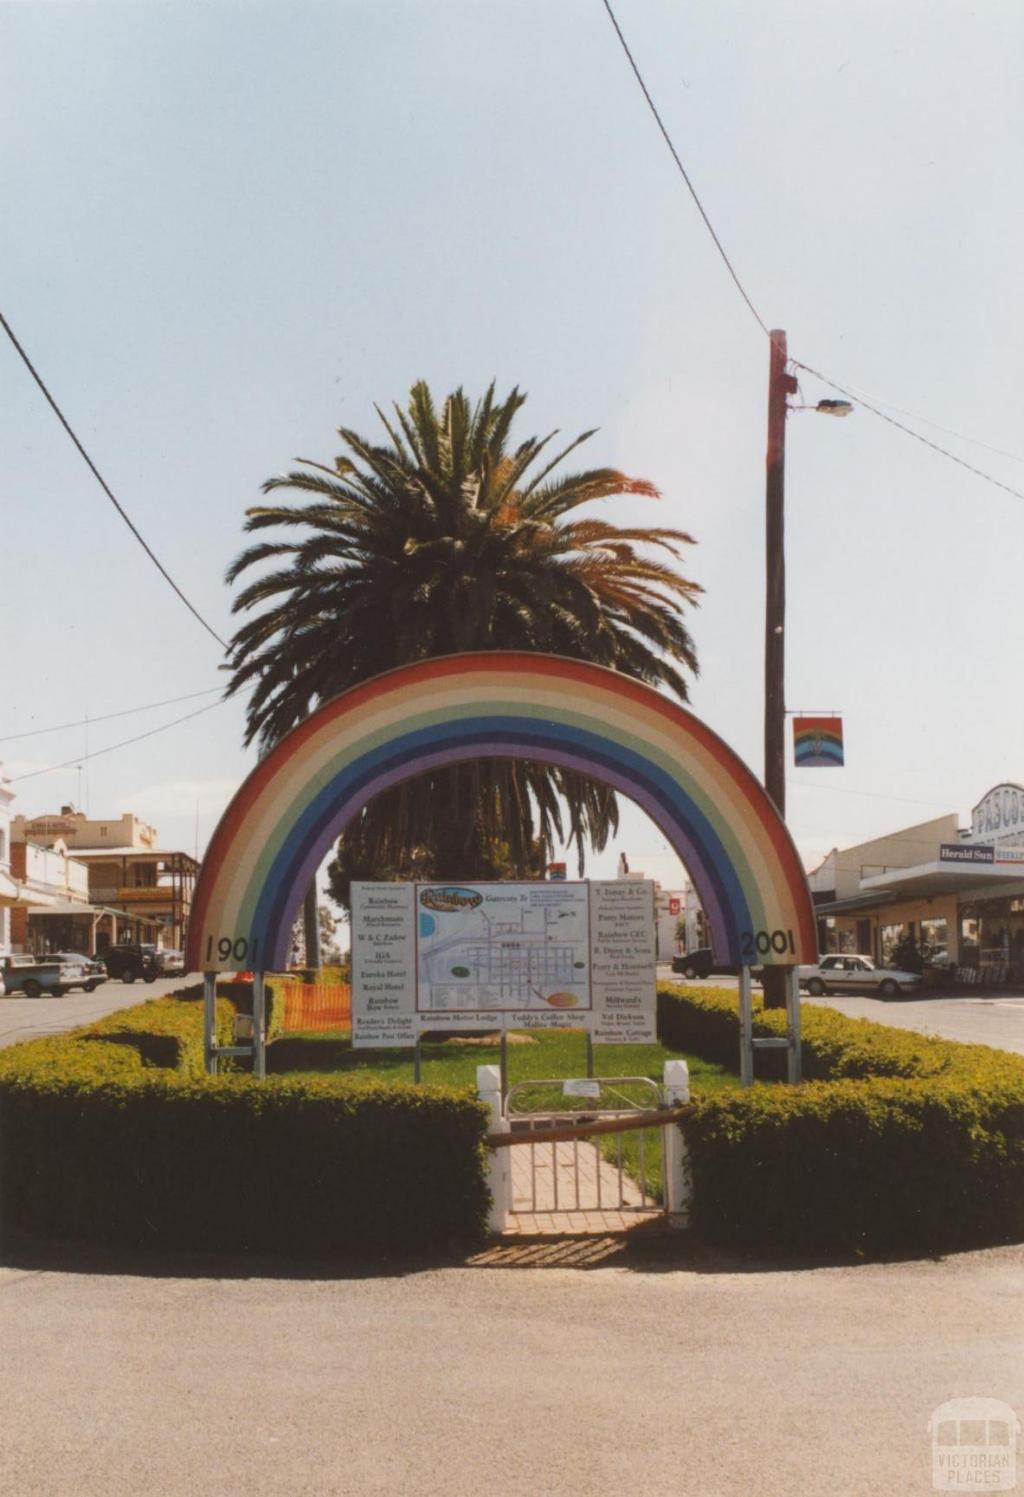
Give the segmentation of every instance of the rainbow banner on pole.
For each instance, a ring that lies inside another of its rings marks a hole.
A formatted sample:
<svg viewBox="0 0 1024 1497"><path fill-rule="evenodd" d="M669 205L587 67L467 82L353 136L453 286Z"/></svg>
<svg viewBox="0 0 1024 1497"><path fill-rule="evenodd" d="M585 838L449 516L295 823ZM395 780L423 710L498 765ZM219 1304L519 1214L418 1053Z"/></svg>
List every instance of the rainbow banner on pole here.
<svg viewBox="0 0 1024 1497"><path fill-rule="evenodd" d="M842 767L844 763L843 728L841 716L818 717L806 716L793 716L794 758L796 767Z"/></svg>

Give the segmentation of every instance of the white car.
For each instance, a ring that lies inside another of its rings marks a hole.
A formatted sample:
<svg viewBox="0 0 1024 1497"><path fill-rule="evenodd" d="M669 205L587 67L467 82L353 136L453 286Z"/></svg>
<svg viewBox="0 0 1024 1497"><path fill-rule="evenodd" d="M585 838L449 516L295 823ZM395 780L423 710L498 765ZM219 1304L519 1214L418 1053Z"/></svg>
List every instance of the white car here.
<svg viewBox="0 0 1024 1497"><path fill-rule="evenodd" d="M862 993L887 997L918 991L922 984L921 975L896 969L878 968L868 956L847 953L842 955L829 955L822 958L818 964L799 966L799 985L805 988L812 997L830 993Z"/></svg>

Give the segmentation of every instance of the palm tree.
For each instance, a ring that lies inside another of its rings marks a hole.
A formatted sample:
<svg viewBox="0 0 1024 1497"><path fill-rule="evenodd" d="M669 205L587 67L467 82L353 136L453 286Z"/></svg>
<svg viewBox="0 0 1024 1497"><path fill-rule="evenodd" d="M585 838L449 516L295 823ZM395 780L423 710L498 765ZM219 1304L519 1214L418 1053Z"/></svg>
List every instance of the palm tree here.
<svg viewBox="0 0 1024 1497"><path fill-rule="evenodd" d="M465 650L524 649L560 654L603 664L687 698L685 671L697 672L695 651L681 612L702 590L672 566L692 537L675 529L628 527L572 513L593 502L624 493L659 498L653 485L608 468L556 476L554 469L593 432L584 433L549 460L545 451L554 434L510 445L511 426L526 397L517 389L497 403L493 385L474 406L458 388L437 412L427 384L419 381L391 420L377 408L388 441L378 446L346 427L339 432L348 450L330 467L300 458L301 468L263 484L264 494L284 489L301 496L295 505L268 504L248 510L246 531L275 533L244 550L226 572L229 584L254 567L260 572L234 599L234 612L254 615L239 626L231 644L229 695L251 686L246 741L270 747L320 703L387 668ZM418 868L427 877L481 877L495 867L522 874L566 836L582 857L586 843L600 849L618 825L614 793L578 774L533 763L485 760L430 773L375 799L343 839L335 884L344 896L348 876L371 876L374 869Z"/></svg>

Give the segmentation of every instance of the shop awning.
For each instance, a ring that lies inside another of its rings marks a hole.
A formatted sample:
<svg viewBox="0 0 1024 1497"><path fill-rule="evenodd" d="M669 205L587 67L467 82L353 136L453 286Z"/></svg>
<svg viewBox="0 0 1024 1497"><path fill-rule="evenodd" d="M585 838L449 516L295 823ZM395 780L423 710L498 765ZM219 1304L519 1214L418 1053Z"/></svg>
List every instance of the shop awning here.
<svg viewBox="0 0 1024 1497"><path fill-rule="evenodd" d="M1024 895L1024 875L1019 865L965 864L946 862L934 862L891 871L861 879L861 890L865 893L872 891L902 896L913 895L965 894L975 897L992 897Z"/></svg>
<svg viewBox="0 0 1024 1497"><path fill-rule="evenodd" d="M54 896L34 890L10 877L6 872L0 871L0 907L17 908L48 908L55 903Z"/></svg>
<svg viewBox="0 0 1024 1497"><path fill-rule="evenodd" d="M895 901L895 895L882 893L862 894L815 904L814 909L815 916L827 916L841 914L852 914L870 908L878 908Z"/></svg>
<svg viewBox="0 0 1024 1497"><path fill-rule="evenodd" d="M123 920L135 920L139 918L123 910L89 904L77 901L65 901L63 902L52 902L49 907L30 911L30 917L84 917L113 916Z"/></svg>

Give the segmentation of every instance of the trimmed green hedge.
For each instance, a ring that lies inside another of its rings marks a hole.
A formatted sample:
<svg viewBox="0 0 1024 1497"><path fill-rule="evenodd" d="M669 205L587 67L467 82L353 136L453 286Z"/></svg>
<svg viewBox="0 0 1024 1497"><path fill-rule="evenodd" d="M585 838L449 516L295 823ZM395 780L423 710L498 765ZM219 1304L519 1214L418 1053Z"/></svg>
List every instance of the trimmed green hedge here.
<svg viewBox="0 0 1024 1497"><path fill-rule="evenodd" d="M808 1081L798 1088L758 1085L741 1092L721 1092L699 1099L694 1116L684 1125L693 1182L692 1225L704 1239L731 1248L762 1253L844 1253L929 1252L1024 1239L1024 1058L988 1047L956 1043L845 1016L815 1005L802 1006L803 1072ZM664 1043L738 1067L738 997L734 991L665 989L659 992L659 1031ZM784 1033L785 1014L762 1010L755 1015L755 1033ZM778 1062L778 1051L758 1053L758 1072Z"/></svg>
<svg viewBox="0 0 1024 1497"><path fill-rule="evenodd" d="M339 1256L368 1253L413 1256L483 1240L488 1204L483 1147L487 1111L475 1100L447 1087L378 1086L336 1077L256 1080L240 1074L210 1077L202 1073L202 1003L165 997L66 1035L0 1050L0 1218L4 1235L136 1247ZM218 1002L218 1031L231 1027L232 1007Z"/></svg>

